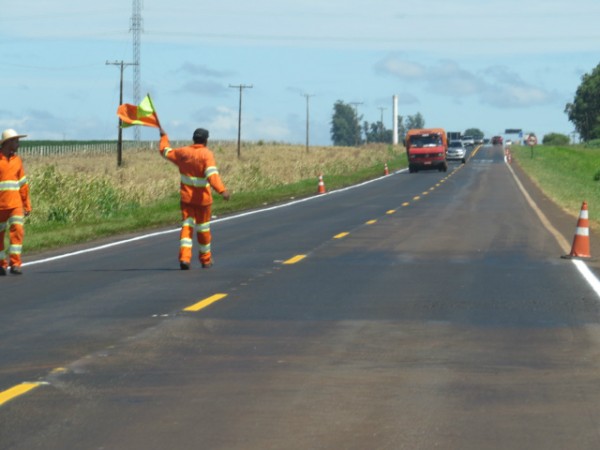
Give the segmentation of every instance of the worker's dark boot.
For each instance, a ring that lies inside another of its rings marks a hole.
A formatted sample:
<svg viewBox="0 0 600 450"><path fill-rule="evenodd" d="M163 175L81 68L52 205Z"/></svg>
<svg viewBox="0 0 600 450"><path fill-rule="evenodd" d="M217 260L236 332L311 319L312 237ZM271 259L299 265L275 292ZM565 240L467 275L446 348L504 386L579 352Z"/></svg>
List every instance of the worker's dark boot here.
<svg viewBox="0 0 600 450"><path fill-rule="evenodd" d="M11 274L17 275L21 275L22 273L22 271L20 267L18 266L11 266L10 271Z"/></svg>
<svg viewBox="0 0 600 450"><path fill-rule="evenodd" d="M180 261L180 269L183 270L189 270L190 268L190 263L188 262Z"/></svg>
<svg viewBox="0 0 600 450"><path fill-rule="evenodd" d="M7 274L6 268L2 267L0 267L0 276L6 276Z"/></svg>

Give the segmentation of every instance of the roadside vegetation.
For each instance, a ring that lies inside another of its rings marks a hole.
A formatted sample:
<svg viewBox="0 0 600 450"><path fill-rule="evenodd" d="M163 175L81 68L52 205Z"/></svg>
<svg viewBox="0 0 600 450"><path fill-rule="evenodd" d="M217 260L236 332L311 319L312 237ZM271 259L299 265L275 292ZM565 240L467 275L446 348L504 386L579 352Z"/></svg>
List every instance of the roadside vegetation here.
<svg viewBox="0 0 600 450"><path fill-rule="evenodd" d="M179 176L177 167L160 157L156 150L136 149L124 151L122 167L117 168L115 154L75 154L47 157L23 156L31 191L33 211L26 221L25 253L34 252L140 230L169 226L179 226ZM246 210L295 198L317 195L318 177L322 173L327 190L331 190L383 175L385 163L391 171L407 166L403 148L382 144L374 144L358 147L310 147L307 153L305 146L267 143L244 144L239 159L235 143L212 146L222 178L233 195L229 202L224 202L217 194L212 213L217 216L237 211Z"/></svg>
<svg viewBox="0 0 600 450"><path fill-rule="evenodd" d="M512 146L513 157L543 191L556 203L572 215L578 217L583 200L587 201L591 228L600 231L600 146L588 144L584 145L562 146L535 146L532 152L529 146Z"/></svg>

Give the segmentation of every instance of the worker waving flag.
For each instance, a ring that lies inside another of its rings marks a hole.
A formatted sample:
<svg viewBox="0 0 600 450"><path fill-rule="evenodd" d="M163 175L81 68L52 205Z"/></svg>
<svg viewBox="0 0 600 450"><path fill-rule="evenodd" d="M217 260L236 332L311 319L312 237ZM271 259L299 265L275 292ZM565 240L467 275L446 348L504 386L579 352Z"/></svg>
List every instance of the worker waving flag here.
<svg viewBox="0 0 600 450"><path fill-rule="evenodd" d="M123 127L127 127L137 125L160 128L160 123L149 94L140 102L139 106L128 104L123 104L118 107L117 112L118 117L121 119Z"/></svg>

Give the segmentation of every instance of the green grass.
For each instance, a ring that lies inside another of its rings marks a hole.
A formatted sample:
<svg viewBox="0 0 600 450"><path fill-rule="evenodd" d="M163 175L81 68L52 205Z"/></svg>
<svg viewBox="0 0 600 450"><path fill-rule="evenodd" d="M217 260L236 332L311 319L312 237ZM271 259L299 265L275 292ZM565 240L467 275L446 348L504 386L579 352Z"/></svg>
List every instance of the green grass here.
<svg viewBox="0 0 600 450"><path fill-rule="evenodd" d="M588 148L581 146L567 146L563 147L545 146L536 146L532 153L529 147L513 146L512 153L518 163L531 177L544 192L562 208L577 217L583 201L587 201L591 228L600 228L600 175L600 149Z"/></svg>

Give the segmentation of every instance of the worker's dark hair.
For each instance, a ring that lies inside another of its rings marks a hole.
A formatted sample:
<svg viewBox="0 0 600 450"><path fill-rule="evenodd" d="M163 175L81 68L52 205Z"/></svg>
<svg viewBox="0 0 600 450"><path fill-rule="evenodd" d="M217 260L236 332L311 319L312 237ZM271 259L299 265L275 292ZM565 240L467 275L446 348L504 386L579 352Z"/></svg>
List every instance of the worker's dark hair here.
<svg viewBox="0 0 600 450"><path fill-rule="evenodd" d="M208 130L201 128L199 128L194 131L193 138L193 142L197 144L203 144L207 142L209 135L209 134Z"/></svg>

